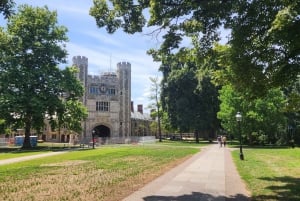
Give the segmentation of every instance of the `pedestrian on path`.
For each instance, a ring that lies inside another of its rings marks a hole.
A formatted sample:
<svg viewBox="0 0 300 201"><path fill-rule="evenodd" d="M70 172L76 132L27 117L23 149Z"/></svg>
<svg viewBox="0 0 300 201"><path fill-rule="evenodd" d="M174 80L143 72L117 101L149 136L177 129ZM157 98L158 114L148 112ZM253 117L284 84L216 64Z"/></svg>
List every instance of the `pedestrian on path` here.
<svg viewBox="0 0 300 201"><path fill-rule="evenodd" d="M222 147L222 136L218 136L217 139L219 146Z"/></svg>
<svg viewBox="0 0 300 201"><path fill-rule="evenodd" d="M222 141L225 148L226 144L226 140L227 140L225 135L224 137L223 135Z"/></svg>

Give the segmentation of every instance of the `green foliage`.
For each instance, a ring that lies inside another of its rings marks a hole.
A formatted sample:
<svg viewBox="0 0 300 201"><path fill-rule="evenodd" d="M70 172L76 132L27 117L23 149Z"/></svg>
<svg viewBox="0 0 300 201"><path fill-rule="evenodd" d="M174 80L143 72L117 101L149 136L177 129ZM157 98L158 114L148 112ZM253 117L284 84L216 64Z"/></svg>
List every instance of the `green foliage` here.
<svg viewBox="0 0 300 201"><path fill-rule="evenodd" d="M1 0L0 3L0 13L2 13L3 14L5 18L9 18L13 13L13 8L15 4L13 0Z"/></svg>
<svg viewBox="0 0 300 201"><path fill-rule="evenodd" d="M220 41L220 34L219 30L225 28L231 31L228 43L230 48L227 56L227 62L222 64L231 75L227 77L229 82L235 86L236 90L242 92L246 91L251 98L262 97L269 89L291 85L296 79L300 72L299 63L300 44L299 40L300 36L299 20L300 5L299 1L283 0L267 1L269 0L253 1L221 1L217 0L205 1L195 1L197 0L185 1L153 0L147 1L143 0L137 1L130 0L122 1L115 1L95 0L90 13L96 20L98 27L106 27L109 33L113 33L118 29L123 29L124 32L132 34L136 32L142 32L144 27L151 27L151 34L161 34L162 43L158 51L149 50L155 61L159 61L168 60L172 58L171 54L182 47L186 46L186 41L191 41L193 47L203 53L207 53L212 48L214 43ZM161 67L165 69L165 64ZM218 77L224 77L219 74ZM196 39L197 43L193 43Z"/></svg>
<svg viewBox="0 0 300 201"><path fill-rule="evenodd" d="M0 29L0 53L1 57L0 62L0 92L1 96L0 101L0 117L7 120L8 125L14 124L18 127L25 127L25 139L23 147L30 146L29 139L30 129L42 130L44 123L44 119L47 115L52 122L54 115L62 116L66 109L64 100L71 101L76 101L83 93L83 88L80 83L76 78L74 68L59 69L57 65L66 61L67 52L64 47L67 40L66 34L67 30L64 26L57 26L57 13L49 11L47 7L40 8L36 8L26 5L21 5L17 13L9 18L6 30ZM75 104L74 107L83 108L79 105ZM82 118L81 112L77 117Z"/></svg>
<svg viewBox="0 0 300 201"><path fill-rule="evenodd" d="M237 123L235 117L236 113L239 111L243 114L242 129L242 133L245 137L245 139L251 143L264 143L267 139L269 143L274 143L281 138L282 132L286 126L286 119L282 111L285 103L283 93L278 89L274 89L269 91L264 98L260 98L251 100L245 99L243 95L234 90L232 86L228 85L224 85L220 91L220 102L221 100L220 110L218 113L218 118L222 120L222 127L228 132L233 135L238 136Z"/></svg>
<svg viewBox="0 0 300 201"><path fill-rule="evenodd" d="M210 81L209 73L199 75L201 71L197 71L197 66L195 61L192 60L196 57L184 57L192 52L188 50L182 50L181 52L173 56L171 60L163 60L164 67L162 69L164 76L162 83L162 98L163 108L167 113L170 125L178 130L182 132L188 132L196 130L204 131L218 130L218 121L216 118L216 113L218 109L217 91Z"/></svg>

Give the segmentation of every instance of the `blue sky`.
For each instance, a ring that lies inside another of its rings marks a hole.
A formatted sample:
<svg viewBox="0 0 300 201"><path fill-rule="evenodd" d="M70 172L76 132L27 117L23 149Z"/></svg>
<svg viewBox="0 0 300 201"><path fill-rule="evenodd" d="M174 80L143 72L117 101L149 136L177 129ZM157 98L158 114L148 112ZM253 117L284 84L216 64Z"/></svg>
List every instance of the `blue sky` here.
<svg viewBox="0 0 300 201"><path fill-rule="evenodd" d="M88 57L89 63L89 74L97 75L103 72L116 70L116 64L119 62L126 61L131 63L132 72L131 77L132 75L132 99L135 105L135 111L137 104L144 104L144 110L148 111L146 107L149 105L149 91L151 83L148 77L156 77L161 75L158 71L159 63L153 62L152 57L146 54L146 51L151 48L158 48L159 42L149 36L146 36L141 33L133 35L124 34L121 30L113 34L107 34L105 29L99 29L96 25L95 19L89 15L89 10L92 5L93 0L15 0L17 5L24 4L28 4L34 6L43 6L47 5L50 10L57 11L58 15L58 24L68 27L68 34L69 41L67 44L67 49L69 54L68 59L68 65L72 65L72 57L80 55ZM1 18L0 23L3 27L3 22Z"/></svg>

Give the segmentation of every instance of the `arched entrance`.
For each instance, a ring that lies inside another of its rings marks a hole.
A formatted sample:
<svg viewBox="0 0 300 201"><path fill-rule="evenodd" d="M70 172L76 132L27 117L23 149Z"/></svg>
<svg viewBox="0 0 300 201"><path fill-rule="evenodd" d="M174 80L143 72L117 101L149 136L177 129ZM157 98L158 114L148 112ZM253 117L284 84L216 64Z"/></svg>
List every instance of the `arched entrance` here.
<svg viewBox="0 0 300 201"><path fill-rule="evenodd" d="M106 126L102 125L98 125L100 126L96 126L93 130L95 131L95 136L102 137L100 138L104 137L105 138L110 137L110 129Z"/></svg>

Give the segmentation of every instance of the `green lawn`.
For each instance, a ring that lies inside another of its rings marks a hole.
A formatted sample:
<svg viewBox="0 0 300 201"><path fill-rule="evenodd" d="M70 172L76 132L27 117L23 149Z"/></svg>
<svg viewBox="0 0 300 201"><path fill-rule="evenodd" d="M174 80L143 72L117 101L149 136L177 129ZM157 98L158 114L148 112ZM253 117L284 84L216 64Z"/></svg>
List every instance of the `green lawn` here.
<svg viewBox="0 0 300 201"><path fill-rule="evenodd" d="M69 145L68 143L57 143L46 142L42 143L39 143L37 148L30 150L23 150L19 148L21 147L0 148L0 160L13 158L25 156L32 155L49 152L50 151L56 151L63 150L71 148L79 148L80 146L79 144L70 146ZM184 146L197 148L195 147L202 147L208 145L209 143L205 141L202 141L198 144L193 141L187 141L189 140L183 141L178 141L164 140L161 142L154 143L159 146L165 145L176 146L178 146L184 147ZM148 145L152 146L155 144L151 143L145 143L142 145ZM105 145L105 147L114 146L116 145ZM87 148L87 145L84 147Z"/></svg>
<svg viewBox="0 0 300 201"><path fill-rule="evenodd" d="M300 148L293 149L289 148L266 148L250 149L244 149L245 160L240 162L239 157L239 151L237 150L232 153L239 172L240 172L241 176L247 185L252 194L252 201L300 201Z"/></svg>
<svg viewBox="0 0 300 201"><path fill-rule="evenodd" d="M59 200L118 200L136 190L151 180L177 164L187 157L199 151L199 148L171 146L163 146L130 145L126 146L103 147L96 149L88 149L80 151L74 151L55 156L47 157L18 163L0 166L0 190L1 188L0 200L38 200L42 198L50 201Z"/></svg>

